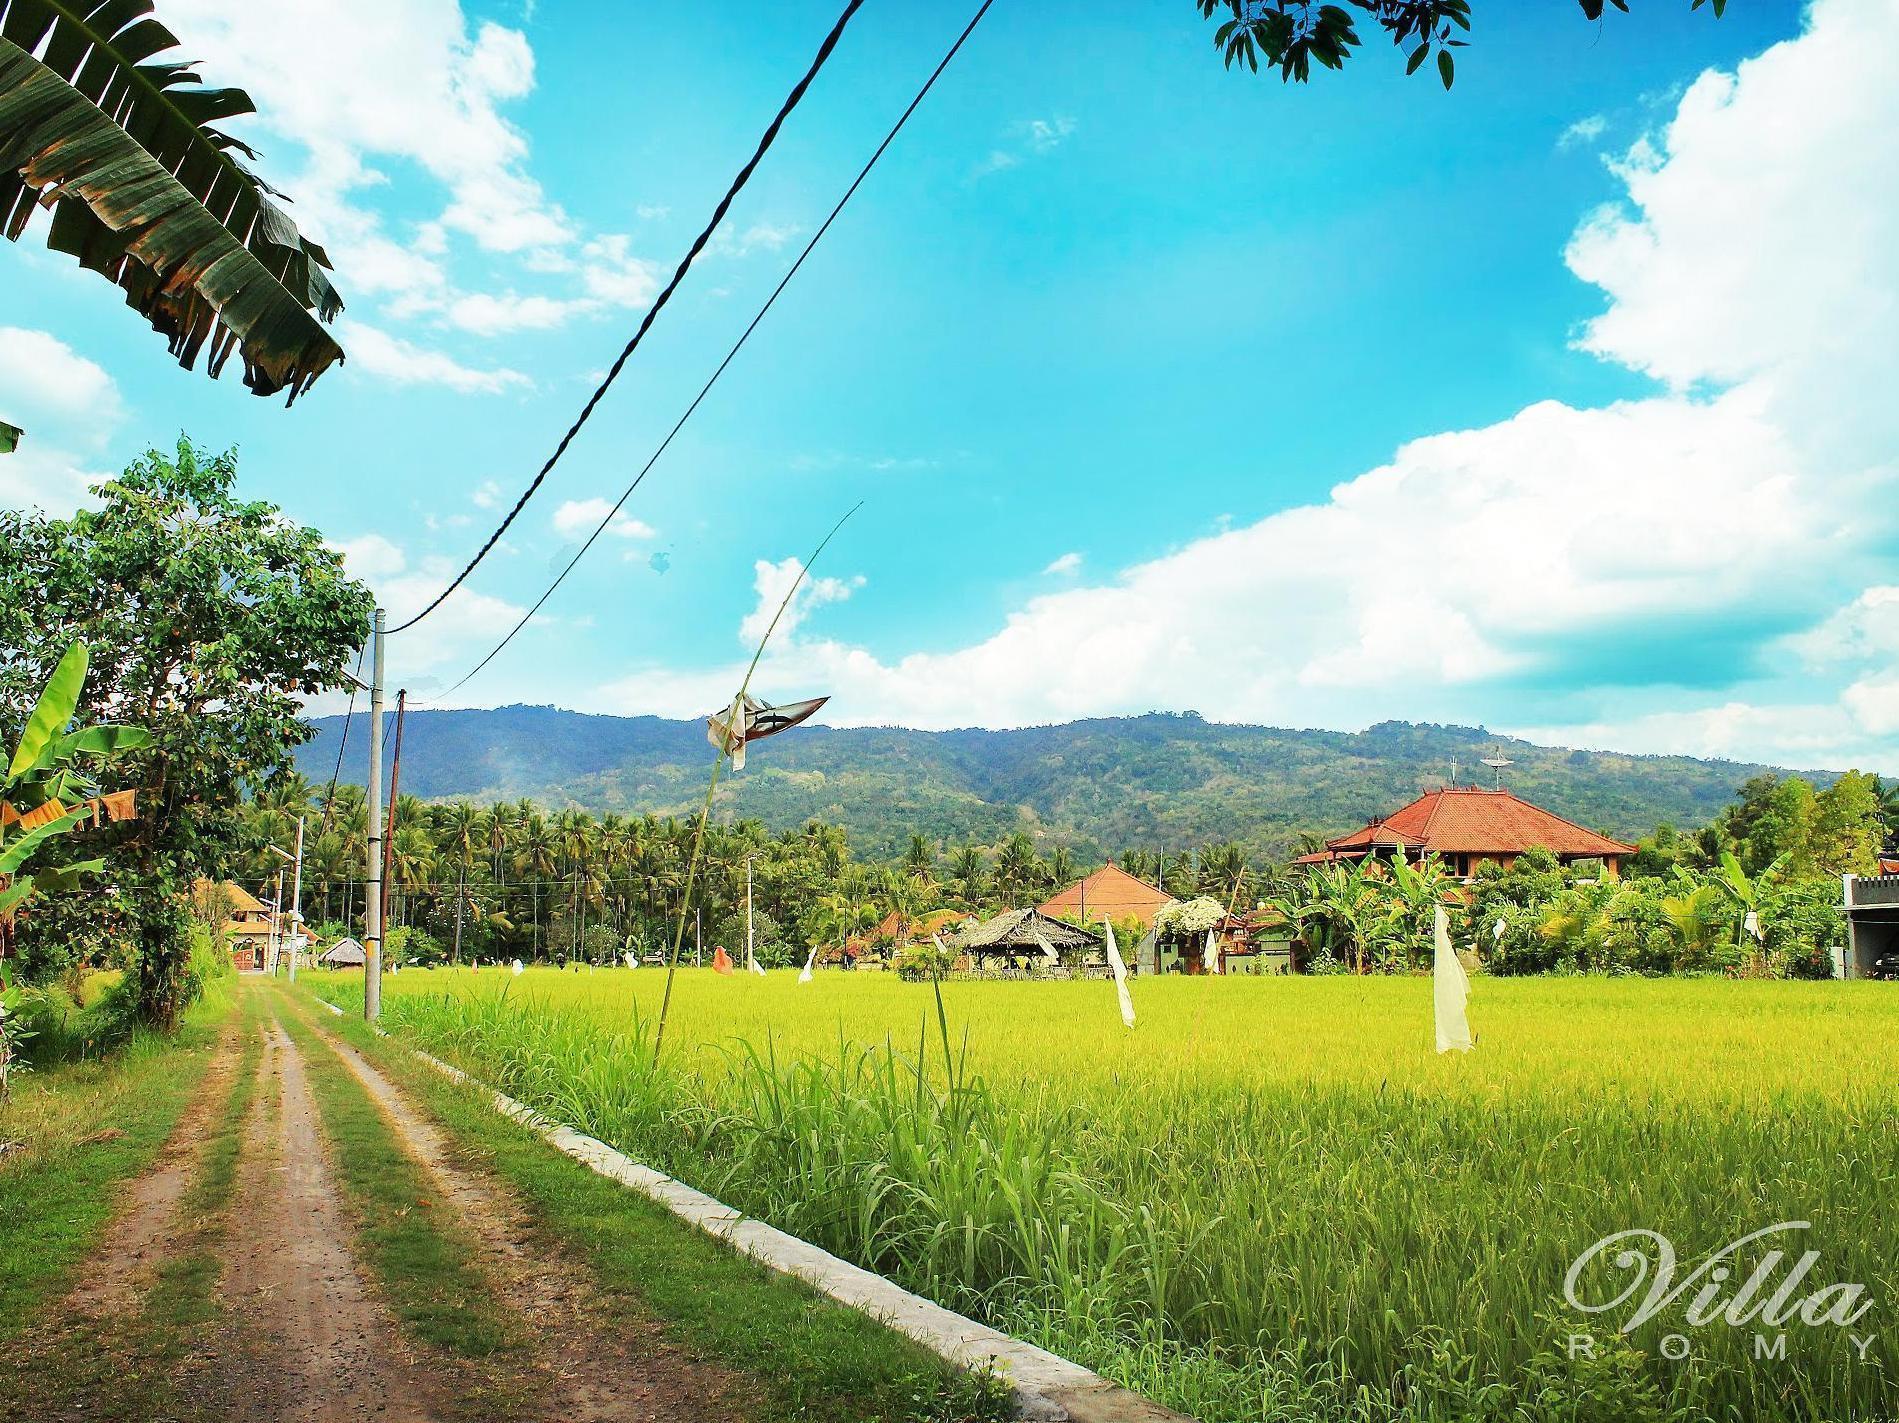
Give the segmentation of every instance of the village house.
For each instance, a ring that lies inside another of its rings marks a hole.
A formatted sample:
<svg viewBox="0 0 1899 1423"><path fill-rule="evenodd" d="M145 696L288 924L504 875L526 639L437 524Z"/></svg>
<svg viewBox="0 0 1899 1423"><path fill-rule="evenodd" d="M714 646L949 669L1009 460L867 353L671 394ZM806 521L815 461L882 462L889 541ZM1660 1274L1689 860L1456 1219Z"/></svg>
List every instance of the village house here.
<svg viewBox="0 0 1899 1423"><path fill-rule="evenodd" d="M956 953L953 972L1047 972L1058 963L1063 954L1086 956L1099 950L1102 941L1095 934L1049 916L1034 908L1011 910L984 921L964 923L949 943Z"/></svg>
<svg viewBox="0 0 1899 1423"><path fill-rule="evenodd" d="M1879 875L1868 877L1849 875L1843 877L1847 940L1839 967L1842 977L1856 979L1899 976L1899 861L1881 858Z"/></svg>
<svg viewBox="0 0 1899 1423"><path fill-rule="evenodd" d="M227 916L221 929L234 967L241 972L260 971L266 966L273 935L273 912L269 906L236 883L226 882L220 885L207 880L198 880L193 887L194 902L207 903L215 896L221 898Z"/></svg>
<svg viewBox="0 0 1899 1423"><path fill-rule="evenodd" d="M1327 842L1323 850L1298 857L1294 864L1352 862L1371 856L1417 862L1435 854L1454 875L1467 880L1486 862L1508 868L1518 856L1536 847L1550 851L1564 866L1599 862L1603 878L1619 879L1622 859L1635 853L1637 847L1606 837L1531 804L1505 789L1453 787L1428 791L1397 812Z"/></svg>
<svg viewBox="0 0 1899 1423"><path fill-rule="evenodd" d="M1151 927L1155 918L1163 908L1176 902L1174 897L1128 873L1111 861L1100 870L1070 885L1037 907L1042 915L1092 926L1105 919L1117 924L1137 919L1144 929Z"/></svg>

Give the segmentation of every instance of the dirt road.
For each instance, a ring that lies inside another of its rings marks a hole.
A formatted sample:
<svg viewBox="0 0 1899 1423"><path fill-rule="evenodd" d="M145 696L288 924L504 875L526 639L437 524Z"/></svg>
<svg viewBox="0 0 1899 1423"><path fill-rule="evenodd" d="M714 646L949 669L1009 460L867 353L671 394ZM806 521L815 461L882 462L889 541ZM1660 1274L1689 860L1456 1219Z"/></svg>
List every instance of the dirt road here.
<svg viewBox="0 0 1899 1423"><path fill-rule="evenodd" d="M131 1184L102 1244L57 1312L18 1341L8 1373L23 1382L8 1402L38 1420L190 1419L203 1423L333 1423L370 1418L396 1423L457 1423L488 1418L664 1423L745 1418L752 1384L669 1343L659 1325L600 1293L583 1268L560 1257L505 1185L462 1157L436 1125L387 1078L272 985L249 984L244 1028L231 1034L153 1170ZM313 1091L309 1053L335 1054L375 1105L388 1132L449 1208L432 1214L475 1262L471 1302L501 1319L507 1346L474 1359L413 1338L381 1293L375 1248L359 1206L340 1189L330 1108L336 1094ZM232 1172L227 1149L221 1200L194 1199L216 1191L211 1143L220 1111L229 1116L240 1062L256 1040L261 1035L255 1082Z"/></svg>

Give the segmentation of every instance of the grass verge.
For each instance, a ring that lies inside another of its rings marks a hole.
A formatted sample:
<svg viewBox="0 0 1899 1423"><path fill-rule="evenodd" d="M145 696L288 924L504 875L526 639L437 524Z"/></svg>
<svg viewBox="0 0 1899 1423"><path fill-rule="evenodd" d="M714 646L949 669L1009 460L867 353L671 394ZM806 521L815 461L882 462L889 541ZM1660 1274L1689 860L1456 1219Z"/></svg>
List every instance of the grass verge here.
<svg viewBox="0 0 1899 1423"><path fill-rule="evenodd" d="M147 1171L182 1116L209 1065L235 997L228 984L214 983L171 1038L141 1033L115 1055L31 1073L16 1081L12 1106L0 1110L0 1171L0 1332L0 1345L14 1339L49 1302L64 1296L78 1264L92 1251L115 1206L121 1184Z"/></svg>
<svg viewBox="0 0 1899 1423"><path fill-rule="evenodd" d="M758 1419L821 1423L952 1423L1013 1417L1007 1398L993 1383L962 1372L877 1322L823 1297L801 1282L778 1275L685 1225L660 1206L565 1157L529 1129L496 1113L477 1090L452 1083L354 1017L336 1018L317 1008L324 1028L341 1034L433 1117L468 1164L498 1176L526 1203L551 1247L583 1262L606 1295L660 1322L680 1346L752 1378L764 1407Z"/></svg>
<svg viewBox="0 0 1899 1423"><path fill-rule="evenodd" d="M0 1369L0 1390L28 1417L83 1417L95 1420L163 1418L195 1421L202 1411L181 1374L181 1366L201 1355L222 1318L215 1289L220 1273L219 1246L229 1224L247 1118L254 1100L262 1045L253 998L243 1008L242 1046L236 1072L193 1160L191 1178L175 1208L178 1230L168 1240L168 1253L136 1314L47 1322L10 1348Z"/></svg>

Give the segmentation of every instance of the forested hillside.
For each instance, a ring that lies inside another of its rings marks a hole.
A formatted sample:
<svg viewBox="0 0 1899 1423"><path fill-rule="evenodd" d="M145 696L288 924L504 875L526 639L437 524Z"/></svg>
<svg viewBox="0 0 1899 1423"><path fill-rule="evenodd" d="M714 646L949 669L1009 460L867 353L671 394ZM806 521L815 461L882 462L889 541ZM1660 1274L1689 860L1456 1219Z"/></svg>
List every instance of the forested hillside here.
<svg viewBox="0 0 1899 1423"><path fill-rule="evenodd" d="M1398 807L1425 785L1443 783L1455 759L1460 782L1489 783L1493 773L1478 761L1499 751L1515 762L1503 775L1512 789L1562 815L1616 835L1635 837L1662 821L1693 826L1710 819L1749 776L1765 766L1548 748L1470 728L1388 722L1354 733L1214 724L1189 713L1103 719L1008 731L806 727L760 746L746 772L721 784L721 813L758 818L775 831L818 818L843 825L863 854L896 854L914 831L947 843L991 843L1021 828L1097 857L1133 847L1234 840L1276 855L1305 830L1336 832ZM479 802L530 797L547 807L679 814L699 802L712 753L700 723L585 715L547 707L515 706L491 710L410 712L407 720L401 790L427 799L468 798ZM320 719L317 737L299 752L300 769L321 785L335 765L341 718ZM363 782L367 739L359 716L344 756L344 780Z"/></svg>

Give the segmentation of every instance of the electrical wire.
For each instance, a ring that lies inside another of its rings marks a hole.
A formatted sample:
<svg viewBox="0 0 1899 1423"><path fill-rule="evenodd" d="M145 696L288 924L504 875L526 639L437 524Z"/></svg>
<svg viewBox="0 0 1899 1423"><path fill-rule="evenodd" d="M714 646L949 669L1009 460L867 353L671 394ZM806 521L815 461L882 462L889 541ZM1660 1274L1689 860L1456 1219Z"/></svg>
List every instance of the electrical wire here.
<svg viewBox="0 0 1899 1423"><path fill-rule="evenodd" d="M644 315L639 326L551 454L495 530L452 582L416 615L388 630L392 634L415 626L434 611L474 572L536 493L609 390L724 219L734 200L746 185L783 126L837 46L846 26L864 1L850 0L820 47L808 70L789 93L745 165L741 168L671 278Z"/></svg>
<svg viewBox="0 0 1899 1423"><path fill-rule="evenodd" d="M344 725L339 744L335 767L324 795L324 815L318 838L328 833L332 819L336 787L338 783L347 745L356 697L360 687L360 678L368 653L369 645L367 641L360 652L355 674L351 680L351 687Z"/></svg>
<svg viewBox="0 0 1899 1423"><path fill-rule="evenodd" d="M489 665L529 623L619 514L625 504L703 402L843 210L964 45L995 0L984 1L913 98L740 336L627 488L565 566L517 624L459 682L427 700L433 704L453 695Z"/></svg>

